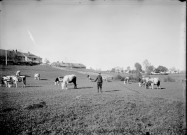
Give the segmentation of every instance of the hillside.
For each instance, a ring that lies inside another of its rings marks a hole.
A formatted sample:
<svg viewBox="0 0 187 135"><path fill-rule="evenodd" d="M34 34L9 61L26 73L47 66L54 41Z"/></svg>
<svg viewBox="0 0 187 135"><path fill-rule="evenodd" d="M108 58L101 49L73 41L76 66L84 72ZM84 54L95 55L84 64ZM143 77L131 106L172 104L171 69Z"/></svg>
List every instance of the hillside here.
<svg viewBox="0 0 187 135"><path fill-rule="evenodd" d="M169 134L183 135L186 133L185 108L186 110L185 103L183 83L178 81L174 82L162 82L161 87L163 89L146 89L142 87L138 87L137 83L133 83L124 85L122 81L103 82L103 93L97 93L96 83L88 80L86 75L76 71L72 71L62 70L42 65L44 66L16 66L0 67L0 76L14 74L17 70L21 70L21 74L26 75L27 77L27 88L22 88L20 83L18 88L9 88L1 87L0 94L0 126L1 132L12 135L13 134L18 134L22 135L29 134L68 134L72 135L76 134L83 135L100 135L127 134L131 135L136 134L141 135L150 134L171 135ZM68 84L69 90L62 90L60 86L54 86L54 79L58 76L62 76L66 74L76 74L77 76L78 89L73 89L72 84ZM41 73L41 80L34 80L33 73Z"/></svg>

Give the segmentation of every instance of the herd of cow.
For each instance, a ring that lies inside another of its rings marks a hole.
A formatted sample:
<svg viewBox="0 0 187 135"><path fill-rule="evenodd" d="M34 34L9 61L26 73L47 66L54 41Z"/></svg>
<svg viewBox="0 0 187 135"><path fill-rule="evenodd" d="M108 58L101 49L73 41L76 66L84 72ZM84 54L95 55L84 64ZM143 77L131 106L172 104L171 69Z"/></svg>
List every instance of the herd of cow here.
<svg viewBox="0 0 187 135"><path fill-rule="evenodd" d="M26 86L26 77L25 75L21 75L19 70L18 72L17 70L16 75L4 76L1 78L1 85L5 84L5 87L9 87L9 88L13 86L15 84L16 89L18 86L18 82L20 82L24 85L21 86L24 87ZM76 75L72 74L73 75L66 75L62 77L57 77L54 82L55 82L55 85L59 85L61 82L62 89L68 89L67 87L68 83L73 83L74 85L75 90L77 88L76 79L77 79ZM149 88L154 89L154 85L156 85L158 90L160 87L160 80L159 78L143 77L140 79L139 80L139 87L143 87L143 86L147 89ZM36 80L40 80L40 75L39 73L35 73L34 75L34 79ZM129 77L126 77L124 81L124 85L125 84L129 82ZM87 76L90 80L91 79L89 75ZM102 79L105 80L105 78Z"/></svg>
<svg viewBox="0 0 187 135"><path fill-rule="evenodd" d="M1 86L6 85L4 86L9 88L13 86L14 84L17 89L18 85L18 81L19 82L23 84L22 87L26 87L26 77L25 75L21 75L21 72L18 70L16 73L16 75L3 76L1 79ZM68 83L73 83L74 85L75 90L77 88L76 79L76 75L72 75L74 74L70 75L66 75L62 77L57 77L55 80L55 85L59 85L61 82L62 88L63 89L68 89L67 87ZM36 80L40 80L40 75L39 73L35 73L34 75L34 79Z"/></svg>
<svg viewBox="0 0 187 135"><path fill-rule="evenodd" d="M24 88L26 85L26 76L19 74L22 73L18 70L16 73L16 75L3 76L1 79L1 85L4 85L5 83L5 86L11 88L9 87L13 87L11 86L15 84L16 88L18 87L18 82L22 82Z"/></svg>
<svg viewBox="0 0 187 135"><path fill-rule="evenodd" d="M154 85L156 85L158 90L159 88L160 90L160 79L158 78L144 77L143 76L141 80L140 78L139 85L140 87L145 86L145 87L147 90L150 86L152 90L153 88L154 90Z"/></svg>

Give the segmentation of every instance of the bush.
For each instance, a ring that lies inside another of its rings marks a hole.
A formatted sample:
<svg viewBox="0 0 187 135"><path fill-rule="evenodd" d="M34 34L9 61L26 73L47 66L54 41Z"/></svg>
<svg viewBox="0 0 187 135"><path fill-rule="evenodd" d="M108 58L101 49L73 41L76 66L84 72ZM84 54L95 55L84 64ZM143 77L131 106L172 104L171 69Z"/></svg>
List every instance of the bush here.
<svg viewBox="0 0 187 135"><path fill-rule="evenodd" d="M139 82L139 78L142 78L142 75L139 73L133 73L135 74L131 74L129 77L129 81L134 82ZM114 76L114 80L118 80L123 81L126 79L124 78L128 76L122 76L118 74L119 75Z"/></svg>
<svg viewBox="0 0 187 135"><path fill-rule="evenodd" d="M120 75L116 75L115 77L114 75L114 80L125 80L123 79L125 78Z"/></svg>
<svg viewBox="0 0 187 135"><path fill-rule="evenodd" d="M140 73L135 73L137 74L132 74L129 78L130 81L135 82L139 82L139 79L143 77L142 76Z"/></svg>
<svg viewBox="0 0 187 135"><path fill-rule="evenodd" d="M164 82L175 82L175 78L174 80L173 78L169 76L166 78L164 78Z"/></svg>

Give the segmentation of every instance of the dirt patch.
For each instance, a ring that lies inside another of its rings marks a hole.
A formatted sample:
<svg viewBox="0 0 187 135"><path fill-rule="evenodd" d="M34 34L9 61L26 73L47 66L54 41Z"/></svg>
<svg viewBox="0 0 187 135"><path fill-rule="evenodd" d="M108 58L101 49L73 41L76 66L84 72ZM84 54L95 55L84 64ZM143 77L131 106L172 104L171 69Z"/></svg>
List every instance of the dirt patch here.
<svg viewBox="0 0 187 135"><path fill-rule="evenodd" d="M46 102L42 101L39 103L33 104L26 107L25 108L25 109L30 110L37 109L45 107L47 107Z"/></svg>

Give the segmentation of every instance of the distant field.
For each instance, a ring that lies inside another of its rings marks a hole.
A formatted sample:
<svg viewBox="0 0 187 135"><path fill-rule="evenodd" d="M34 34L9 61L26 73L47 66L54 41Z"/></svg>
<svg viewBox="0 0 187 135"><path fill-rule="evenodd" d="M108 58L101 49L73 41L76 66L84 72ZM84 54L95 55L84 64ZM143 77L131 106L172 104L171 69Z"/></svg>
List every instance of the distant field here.
<svg viewBox="0 0 187 135"><path fill-rule="evenodd" d="M0 76L15 74L16 70L21 70L21 74L27 75L27 87L23 89L19 83L18 88L9 88L1 87L0 94L0 127L1 133L13 135L14 134L18 134L22 135L29 134L48 134L53 135L57 134L84 135L132 135L143 135L147 134L154 135L186 135L186 117L185 112L186 108L185 104L186 96L186 84L185 75L179 74L164 76L166 75L159 76L161 79L161 89L146 89L142 87L138 87L138 83L125 84L121 81L104 82L103 87L103 93L97 93L96 84L97 83L88 81L86 74L74 71L69 71L53 68L49 66L38 66L0 66ZM67 74L76 74L77 76L78 89L73 89L73 85L69 85L69 90L62 90L60 86L54 86L54 79L58 76L62 76ZM174 82L163 82L164 78L169 76L177 80ZM34 80L33 73L41 73L41 80ZM87 72L87 70L82 70L82 72ZM96 78L93 74L92 78Z"/></svg>

